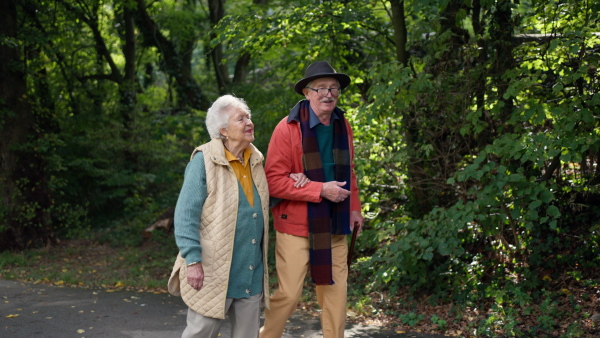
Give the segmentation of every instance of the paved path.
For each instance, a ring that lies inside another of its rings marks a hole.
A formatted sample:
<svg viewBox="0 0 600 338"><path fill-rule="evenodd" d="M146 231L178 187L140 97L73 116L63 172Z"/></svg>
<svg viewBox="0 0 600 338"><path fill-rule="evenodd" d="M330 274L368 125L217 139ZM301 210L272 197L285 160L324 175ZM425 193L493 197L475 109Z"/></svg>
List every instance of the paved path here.
<svg viewBox="0 0 600 338"><path fill-rule="evenodd" d="M179 337L185 326L187 308L179 298L166 294L141 293L129 291L116 291L112 292L102 289L92 289L52 286L4 280L0 280L0 337L42 337L46 338L55 337L65 338L74 337L107 337L162 338ZM319 319L298 312L289 321L284 338L297 337L312 338L321 337ZM377 326L347 325L346 337L376 338L399 337L434 337L420 334L398 334L392 331L382 331ZM231 337L229 323L225 320L220 337L225 338Z"/></svg>

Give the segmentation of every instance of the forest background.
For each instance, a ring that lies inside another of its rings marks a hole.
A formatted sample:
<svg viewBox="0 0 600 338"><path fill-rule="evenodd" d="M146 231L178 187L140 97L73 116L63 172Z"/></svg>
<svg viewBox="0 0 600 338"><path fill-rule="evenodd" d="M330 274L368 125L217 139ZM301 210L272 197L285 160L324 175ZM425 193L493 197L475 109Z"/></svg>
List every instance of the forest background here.
<svg viewBox="0 0 600 338"><path fill-rule="evenodd" d="M272 128L300 98L291 88L311 62L324 59L354 80L339 100L355 131L356 168L367 225L358 240L352 272L349 308L355 320L369 320L396 327L461 336L594 336L600 332L600 80L597 73L600 53L599 0L343 0L339 1L237 0L4 0L0 2L0 190L0 276L40 282L163 289L177 249L171 233L156 232L144 239L141 231L175 205L189 155L194 147L209 140L204 127L205 112L215 98L229 92L248 101L256 128L256 146L266 153ZM121 276L97 276L120 271Z"/></svg>

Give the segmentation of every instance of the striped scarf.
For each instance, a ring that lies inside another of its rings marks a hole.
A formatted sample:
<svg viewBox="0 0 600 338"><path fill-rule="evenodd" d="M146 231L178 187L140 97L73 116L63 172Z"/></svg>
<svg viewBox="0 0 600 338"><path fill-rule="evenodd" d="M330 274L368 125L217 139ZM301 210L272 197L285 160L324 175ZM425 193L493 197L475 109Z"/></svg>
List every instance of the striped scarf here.
<svg viewBox="0 0 600 338"><path fill-rule="evenodd" d="M332 273L332 262L331 235L344 235L350 233L350 199L346 198L343 202L334 203L324 199L319 203L308 202L309 233L311 277L317 285L329 285L334 284ZM325 178L317 138L316 131L310 128L310 121L309 101L303 100L300 104L300 122L302 138L303 156L303 163L306 176L312 181L324 182ZM348 133L344 120L343 111L336 108L339 119L334 120L334 137L332 147L334 162L335 180L339 182L346 182L344 189L350 190L351 175L350 156L348 140Z"/></svg>

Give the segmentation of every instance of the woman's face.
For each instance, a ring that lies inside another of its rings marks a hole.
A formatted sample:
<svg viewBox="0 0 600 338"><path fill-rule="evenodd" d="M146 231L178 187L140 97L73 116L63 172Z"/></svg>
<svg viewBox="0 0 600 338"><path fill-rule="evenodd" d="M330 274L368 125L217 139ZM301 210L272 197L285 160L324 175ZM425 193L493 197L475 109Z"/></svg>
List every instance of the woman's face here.
<svg viewBox="0 0 600 338"><path fill-rule="evenodd" d="M230 112L228 123L228 127L221 129L221 133L228 138L228 142L233 142L250 143L254 141L254 126L251 120L251 116L246 112L240 109L236 108Z"/></svg>

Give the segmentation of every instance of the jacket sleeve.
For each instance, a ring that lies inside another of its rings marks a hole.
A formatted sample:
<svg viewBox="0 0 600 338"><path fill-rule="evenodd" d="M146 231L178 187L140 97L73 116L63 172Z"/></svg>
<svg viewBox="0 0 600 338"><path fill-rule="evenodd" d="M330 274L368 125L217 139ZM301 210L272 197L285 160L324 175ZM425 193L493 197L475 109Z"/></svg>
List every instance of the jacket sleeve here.
<svg viewBox="0 0 600 338"><path fill-rule="evenodd" d="M268 183L270 196L275 198L318 203L321 199L320 194L323 183L319 182L312 182L301 188L295 188L293 179L289 178L290 173L304 173L302 162L302 157L301 136L299 132L299 128L295 122L287 123L285 117L276 127L272 135L268 149L265 170Z"/></svg>
<svg viewBox="0 0 600 338"><path fill-rule="evenodd" d="M199 232L202 209L207 196L206 175L203 152L198 152L188 164L185 172L183 185L176 205L174 217L174 231L176 243L179 248L181 256L186 259L186 264L202 261L201 255L202 249L200 242L200 234Z"/></svg>
<svg viewBox="0 0 600 338"><path fill-rule="evenodd" d="M350 209L352 211L360 211L362 210L359 196L359 192L357 182L357 178L355 174L355 157L353 139L353 132L351 127L347 119L344 119L346 124L347 129L349 134L349 142L351 161L351 182L350 186L351 190L351 202Z"/></svg>

